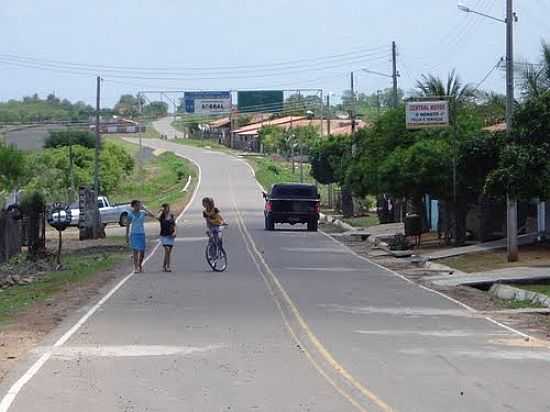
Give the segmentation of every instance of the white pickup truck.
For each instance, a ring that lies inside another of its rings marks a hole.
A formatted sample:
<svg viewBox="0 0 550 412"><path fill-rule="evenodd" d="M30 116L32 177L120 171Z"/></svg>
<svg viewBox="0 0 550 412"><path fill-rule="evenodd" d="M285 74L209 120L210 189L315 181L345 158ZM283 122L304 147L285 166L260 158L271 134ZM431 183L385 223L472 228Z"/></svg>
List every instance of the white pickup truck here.
<svg viewBox="0 0 550 412"><path fill-rule="evenodd" d="M101 217L101 221L103 225L112 224L118 224L121 226L126 226L128 219L128 215L132 210L129 204L112 204L106 196L98 196L98 206ZM71 205L71 226L78 226L80 211L78 202L76 202Z"/></svg>

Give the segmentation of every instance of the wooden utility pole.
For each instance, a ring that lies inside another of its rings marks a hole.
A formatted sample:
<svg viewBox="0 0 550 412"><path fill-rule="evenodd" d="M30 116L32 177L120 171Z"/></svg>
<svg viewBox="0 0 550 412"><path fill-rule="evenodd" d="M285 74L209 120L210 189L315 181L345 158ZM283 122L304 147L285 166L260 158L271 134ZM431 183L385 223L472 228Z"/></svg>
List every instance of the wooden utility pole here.
<svg viewBox="0 0 550 412"><path fill-rule="evenodd" d="M99 167L100 147L101 143L100 139L100 104L101 82L101 77L97 76L96 104L95 135L96 133L95 150L95 161L94 184L94 189L97 195L99 195L100 186L99 181Z"/></svg>
<svg viewBox="0 0 550 412"><path fill-rule="evenodd" d="M326 97L326 101L327 113L326 117L327 121L327 135L330 136L331 134L331 118L330 99L330 93L328 93Z"/></svg>
<svg viewBox="0 0 550 412"><path fill-rule="evenodd" d="M392 69L393 91L393 107L397 108L399 104L398 89L398 80L399 74L397 70L397 50L396 43L394 40L392 43Z"/></svg>

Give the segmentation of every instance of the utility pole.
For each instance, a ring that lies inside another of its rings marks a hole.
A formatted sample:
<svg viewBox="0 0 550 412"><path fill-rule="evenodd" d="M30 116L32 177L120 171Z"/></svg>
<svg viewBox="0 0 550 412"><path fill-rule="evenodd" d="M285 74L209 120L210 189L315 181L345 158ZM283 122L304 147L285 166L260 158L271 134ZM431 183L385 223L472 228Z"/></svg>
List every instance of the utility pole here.
<svg viewBox="0 0 550 412"><path fill-rule="evenodd" d="M98 197L99 191L100 187L99 182L99 161L101 140L100 133L100 104L101 82L101 77L97 75L96 105L96 112L95 127L96 138L95 147L95 161L94 184L94 189Z"/></svg>
<svg viewBox="0 0 550 412"><path fill-rule="evenodd" d="M324 90L320 89L320 137L323 137L324 134L323 129L324 115L323 100L323 91Z"/></svg>
<svg viewBox="0 0 550 412"><path fill-rule="evenodd" d="M140 174L140 178L142 185L141 189L141 194L143 197L144 191L144 162L142 138L143 138L143 134L140 129L139 132L139 162ZM142 94L138 93L138 109L140 117L141 118L142 118L143 110L143 103L141 99L141 95Z"/></svg>
<svg viewBox="0 0 550 412"><path fill-rule="evenodd" d="M356 150L355 137L356 121L355 117L356 117L355 111L356 111L355 97L354 76L354 72L351 72L350 76L351 103L351 108L350 112L351 124L352 147L352 154L354 157Z"/></svg>
<svg viewBox="0 0 550 412"><path fill-rule="evenodd" d="M331 118L330 99L330 93L328 93L326 97L327 117L326 115L327 121L327 135L330 136L331 134Z"/></svg>
<svg viewBox="0 0 550 412"><path fill-rule="evenodd" d="M393 106L394 108L398 107L399 103L398 94L398 78L399 74L397 70L397 50L396 43L394 40L392 43L392 68L393 90Z"/></svg>
<svg viewBox="0 0 550 412"><path fill-rule="evenodd" d="M513 0L506 0L506 93L506 131L509 142L512 138L513 115L514 93L514 51L513 44L515 15L513 9ZM508 193L507 198L507 239L508 261L513 263L519 259L517 232L517 200L512 198Z"/></svg>

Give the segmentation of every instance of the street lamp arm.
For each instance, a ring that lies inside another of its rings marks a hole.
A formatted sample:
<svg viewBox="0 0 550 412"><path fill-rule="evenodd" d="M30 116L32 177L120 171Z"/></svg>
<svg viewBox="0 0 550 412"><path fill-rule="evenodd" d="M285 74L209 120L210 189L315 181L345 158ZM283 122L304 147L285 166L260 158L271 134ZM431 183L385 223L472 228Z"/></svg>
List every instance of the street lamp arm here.
<svg viewBox="0 0 550 412"><path fill-rule="evenodd" d="M482 16L495 21L503 23L507 23L505 19L498 18L485 13L474 10L462 4L458 4L458 9L466 13L471 13Z"/></svg>

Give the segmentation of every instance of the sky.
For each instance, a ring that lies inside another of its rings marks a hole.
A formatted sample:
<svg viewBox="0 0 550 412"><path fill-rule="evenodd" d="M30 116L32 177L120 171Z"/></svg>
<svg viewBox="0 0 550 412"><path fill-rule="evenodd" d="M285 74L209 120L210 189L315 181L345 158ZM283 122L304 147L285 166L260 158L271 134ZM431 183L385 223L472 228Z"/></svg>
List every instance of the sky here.
<svg viewBox="0 0 550 412"><path fill-rule="evenodd" d="M121 94L147 90L212 90L321 88L338 96L349 86L349 72L355 71L357 92L370 93L391 86L391 79L363 72L362 68L391 74L391 41L397 42L400 87L407 91L413 88L421 74L428 73L443 76L455 68L464 81L477 85L505 53L505 24L457 10L457 0L269 0L17 0L3 3L0 7L0 101L37 93L43 97L53 92L59 97L91 103L95 101L96 75L102 75L102 107L111 107ZM550 0L514 0L519 20L515 27L516 60L536 62L539 58L541 39L550 40ZM461 0L468 7L499 17L505 16L505 0ZM482 85L483 89L504 92L504 71L494 70Z"/></svg>

